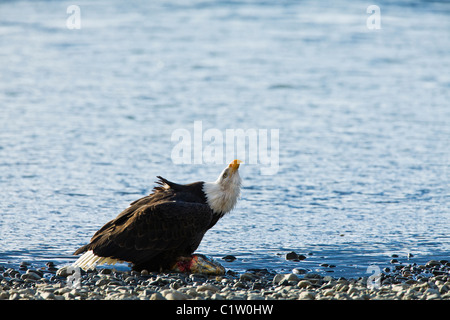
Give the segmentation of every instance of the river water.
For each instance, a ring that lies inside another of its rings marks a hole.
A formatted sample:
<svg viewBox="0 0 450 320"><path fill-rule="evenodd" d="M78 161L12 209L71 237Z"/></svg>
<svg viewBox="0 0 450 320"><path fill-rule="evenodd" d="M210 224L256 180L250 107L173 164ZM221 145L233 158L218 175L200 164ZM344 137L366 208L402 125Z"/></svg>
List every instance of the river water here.
<svg viewBox="0 0 450 320"><path fill-rule="evenodd" d="M233 155L223 153L223 162L194 161L194 146L191 163L178 164L173 158L174 134L181 129L195 137L195 124L202 124L202 133L242 129L273 133L276 140L267 150L278 156L270 174L263 174L261 168L269 166L261 161L244 163L240 169L244 184L238 206L207 233L198 251L220 260L227 268L238 271L259 267L287 273L295 267L337 276L368 276L367 266L389 267L393 254L400 263L419 263L450 258L450 3L443 1L378 1L380 29L370 29L366 22L373 17L366 1L161 1L77 1L78 13L67 8L73 3L54 1L7 1L0 3L0 265L15 265L25 260L39 266L50 260L59 266L74 261L73 251L89 241L94 232L124 209L132 201L151 192L157 174L181 184L200 180L213 181ZM306 257L303 261L285 261L285 254L293 251ZM231 254L238 258L232 262L222 261L221 257ZM205 140L202 151L212 145Z"/></svg>

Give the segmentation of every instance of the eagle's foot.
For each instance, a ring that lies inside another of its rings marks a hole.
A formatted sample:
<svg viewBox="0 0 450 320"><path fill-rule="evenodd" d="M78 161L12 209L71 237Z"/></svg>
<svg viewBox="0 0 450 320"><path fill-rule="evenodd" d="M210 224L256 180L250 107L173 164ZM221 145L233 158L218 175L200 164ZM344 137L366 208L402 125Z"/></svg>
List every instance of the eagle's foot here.
<svg viewBox="0 0 450 320"><path fill-rule="evenodd" d="M225 274L225 268L221 265L213 260L201 254L195 254L189 257L178 257L175 263L170 270L174 272L181 272L198 274L221 275Z"/></svg>

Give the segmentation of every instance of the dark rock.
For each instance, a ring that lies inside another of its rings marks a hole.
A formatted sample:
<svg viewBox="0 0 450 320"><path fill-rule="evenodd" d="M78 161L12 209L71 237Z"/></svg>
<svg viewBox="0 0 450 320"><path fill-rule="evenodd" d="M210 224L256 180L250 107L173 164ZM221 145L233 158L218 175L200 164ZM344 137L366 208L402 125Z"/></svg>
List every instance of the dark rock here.
<svg viewBox="0 0 450 320"><path fill-rule="evenodd" d="M102 274L107 275L112 273L112 270L107 268L103 269L102 268L99 272L99 274Z"/></svg>
<svg viewBox="0 0 450 320"><path fill-rule="evenodd" d="M407 270L403 270L401 274L403 277L409 277L413 275L411 271Z"/></svg>
<svg viewBox="0 0 450 320"><path fill-rule="evenodd" d="M189 281L200 283L202 283L206 281L207 277L205 275L199 274L190 274L189 277Z"/></svg>
<svg viewBox="0 0 450 320"><path fill-rule="evenodd" d="M226 273L226 275L234 277L234 276L238 276L239 273L235 271L231 270L227 270Z"/></svg>
<svg viewBox="0 0 450 320"><path fill-rule="evenodd" d="M289 252L291 253L287 253L285 257L286 260L294 261L298 261L306 259L306 256L301 254L298 254L294 252Z"/></svg>
<svg viewBox="0 0 450 320"><path fill-rule="evenodd" d="M319 274L313 273L307 273L309 274L305 274L304 279L320 279L324 278Z"/></svg>
<svg viewBox="0 0 450 320"><path fill-rule="evenodd" d="M236 258L236 257L232 255L227 255L221 258L227 262L232 262L237 259Z"/></svg>
<svg viewBox="0 0 450 320"><path fill-rule="evenodd" d="M150 285L161 286L161 287L166 285L170 284L170 280L162 277L158 276L155 280L149 283Z"/></svg>
<svg viewBox="0 0 450 320"><path fill-rule="evenodd" d="M122 286L126 284L124 282L117 279L111 279L113 280L108 280L110 281L106 284L109 286Z"/></svg>
<svg viewBox="0 0 450 320"><path fill-rule="evenodd" d="M21 277L20 276L20 272L11 268L7 269L5 273L6 273L8 277L15 278Z"/></svg>
<svg viewBox="0 0 450 320"><path fill-rule="evenodd" d="M298 254L294 252L290 252L286 254L285 259L288 260L299 260L298 255Z"/></svg>
<svg viewBox="0 0 450 320"><path fill-rule="evenodd" d="M134 270L133 269L130 273L131 276L136 277L141 275L141 272L139 272Z"/></svg>
<svg viewBox="0 0 450 320"><path fill-rule="evenodd" d="M34 270L28 269L26 273L28 274L31 273L36 274L42 278L44 274L42 271L38 270Z"/></svg>
<svg viewBox="0 0 450 320"><path fill-rule="evenodd" d="M233 287L238 288L247 288L247 285L241 281L237 281L233 286Z"/></svg>
<svg viewBox="0 0 450 320"><path fill-rule="evenodd" d="M426 267L440 266L442 264L439 261L435 260L431 260L426 263Z"/></svg>
<svg viewBox="0 0 450 320"><path fill-rule="evenodd" d="M444 275L448 272L445 271L439 270L432 270L432 274L436 276L443 275Z"/></svg>
<svg viewBox="0 0 450 320"><path fill-rule="evenodd" d="M301 268L295 268L291 271L295 274L305 274L309 271L307 269Z"/></svg>
<svg viewBox="0 0 450 320"><path fill-rule="evenodd" d="M392 264L400 262L396 259L391 259L390 262Z"/></svg>
<svg viewBox="0 0 450 320"><path fill-rule="evenodd" d="M241 280L239 281L250 281L258 279L259 278L255 275L251 273L247 272L242 274L241 274L239 279Z"/></svg>
<svg viewBox="0 0 450 320"><path fill-rule="evenodd" d="M264 288L264 284L260 282L254 282L251 288L253 289L251 290L259 290Z"/></svg>
<svg viewBox="0 0 450 320"><path fill-rule="evenodd" d="M270 274L271 272L266 268L250 268L252 269L247 269L247 272L250 272L260 276Z"/></svg>

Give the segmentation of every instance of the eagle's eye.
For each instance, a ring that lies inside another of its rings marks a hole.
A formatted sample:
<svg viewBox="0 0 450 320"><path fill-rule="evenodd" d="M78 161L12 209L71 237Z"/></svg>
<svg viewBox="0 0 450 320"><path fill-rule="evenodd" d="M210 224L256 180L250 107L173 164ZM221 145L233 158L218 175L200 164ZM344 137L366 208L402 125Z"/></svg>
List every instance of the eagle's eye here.
<svg viewBox="0 0 450 320"><path fill-rule="evenodd" d="M223 179L227 178L228 174L228 170L227 170L223 173L222 177Z"/></svg>

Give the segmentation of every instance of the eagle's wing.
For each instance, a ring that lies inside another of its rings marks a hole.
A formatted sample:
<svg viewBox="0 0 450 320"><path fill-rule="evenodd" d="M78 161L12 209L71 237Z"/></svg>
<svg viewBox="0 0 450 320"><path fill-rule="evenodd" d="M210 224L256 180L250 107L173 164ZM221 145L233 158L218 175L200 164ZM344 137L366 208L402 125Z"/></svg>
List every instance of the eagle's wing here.
<svg viewBox="0 0 450 320"><path fill-rule="evenodd" d="M167 252L182 252L186 250L195 250L207 229L212 219L212 210L207 204L178 201L168 201L159 203L142 205L133 210L129 208L113 220L104 225L92 238L89 244L77 250L75 254L87 251L92 251L93 255L100 259L92 258L88 259L89 264L98 262L105 258L131 262L137 264L148 261L154 257ZM77 265L81 267L86 267L81 256Z"/></svg>

